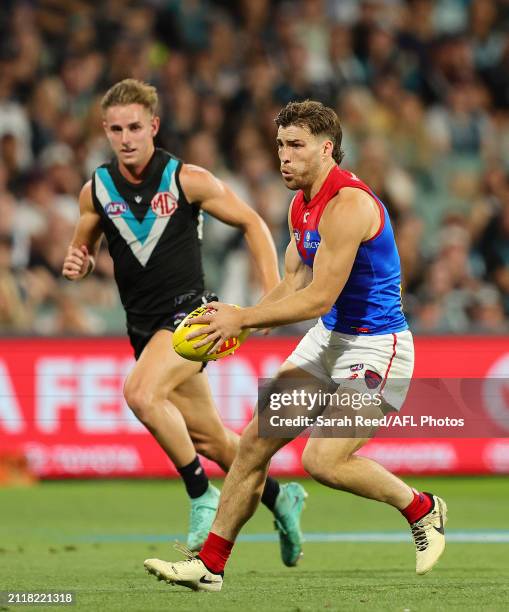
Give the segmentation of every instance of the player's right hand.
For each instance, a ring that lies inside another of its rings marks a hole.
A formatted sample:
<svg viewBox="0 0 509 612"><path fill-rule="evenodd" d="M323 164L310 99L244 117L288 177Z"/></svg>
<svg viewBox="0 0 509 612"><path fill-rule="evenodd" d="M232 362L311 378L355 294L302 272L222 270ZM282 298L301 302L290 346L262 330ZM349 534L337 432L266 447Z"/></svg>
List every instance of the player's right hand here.
<svg viewBox="0 0 509 612"><path fill-rule="evenodd" d="M63 265L62 274L67 280L79 280L86 276L89 270L90 262L90 256L86 245L82 245L81 247L69 246Z"/></svg>

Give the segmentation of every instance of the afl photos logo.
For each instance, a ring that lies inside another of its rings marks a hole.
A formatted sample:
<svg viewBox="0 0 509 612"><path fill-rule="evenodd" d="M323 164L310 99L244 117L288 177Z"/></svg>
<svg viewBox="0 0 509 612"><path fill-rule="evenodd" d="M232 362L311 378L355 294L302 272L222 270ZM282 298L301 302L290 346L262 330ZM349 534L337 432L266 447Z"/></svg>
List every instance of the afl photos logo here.
<svg viewBox="0 0 509 612"><path fill-rule="evenodd" d="M173 194L169 192L159 192L151 199L151 207L154 213L159 217L168 217L174 214L178 206L177 200Z"/></svg>

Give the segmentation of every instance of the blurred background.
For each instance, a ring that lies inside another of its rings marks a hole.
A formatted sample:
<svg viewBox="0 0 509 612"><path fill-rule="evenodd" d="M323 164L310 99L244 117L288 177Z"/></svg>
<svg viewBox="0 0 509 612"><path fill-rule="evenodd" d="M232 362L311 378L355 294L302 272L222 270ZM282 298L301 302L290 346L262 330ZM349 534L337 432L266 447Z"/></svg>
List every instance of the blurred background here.
<svg viewBox="0 0 509 612"><path fill-rule="evenodd" d="M500 334L509 331L509 0L304 0L280 1L144 0L105 0L99 3L83 0L3 0L0 10L0 333L30 335L113 334L125 331L124 317L112 276L112 265L104 244L95 274L81 283L68 283L60 277L61 266L77 218L79 189L98 165L109 159L110 152L102 130L99 102L106 89L121 78L136 77L158 86L162 126L157 143L188 162L198 164L216 173L266 219L282 257L288 238L286 215L291 195L280 180L275 143L274 116L288 100L319 99L337 110L344 130L345 167L357 173L382 198L392 216L403 267L405 309L415 334ZM208 286L230 303L249 304L260 295L240 234L210 218L206 220L203 251Z"/></svg>
<svg viewBox="0 0 509 612"><path fill-rule="evenodd" d="M46 592L70 589L77 594L79 610L190 610L189 596L155 588L140 572L143 557L170 557L169 542L185 538L188 507L184 490L172 463L125 403L121 388L133 362L109 256L104 243L95 273L79 284L63 280L59 273L77 218L79 188L111 154L101 127L100 99L113 83L128 76L148 81L159 88L162 125L157 145L220 176L268 222L281 258L288 240L287 211L291 197L278 174L274 117L289 100L318 99L338 110L344 133L345 166L366 182L386 204L391 214L402 262L404 307L416 339L416 380L431 378L430 407L436 392L480 409L468 416L497 429L493 437L468 438L436 428L435 438L373 438L361 451L422 490L432 490L446 499L451 512L448 550L435 575L426 580L426 589L411 580L413 550L406 528L392 508L328 490L308 479L304 483L310 494L302 522L307 541L304 566L283 574L267 512L262 509L246 527L247 536L234 560L236 575L217 610L243 609L300 610L336 609L507 610L509 419L509 0L0 0L0 485L2 578L9 589ZM222 419L227 426L240 432L252 418L260 378L271 377L302 336L302 325L251 338L234 357L209 364L206 371ZM228 302L248 305L258 298L259 288L239 232L208 218L205 223L203 251L207 285ZM306 477L300 460L305 439L300 438L280 450L271 461L271 474L294 478ZM220 467L203 458L208 475L222 478ZM263 586L253 582L261 558Z"/></svg>

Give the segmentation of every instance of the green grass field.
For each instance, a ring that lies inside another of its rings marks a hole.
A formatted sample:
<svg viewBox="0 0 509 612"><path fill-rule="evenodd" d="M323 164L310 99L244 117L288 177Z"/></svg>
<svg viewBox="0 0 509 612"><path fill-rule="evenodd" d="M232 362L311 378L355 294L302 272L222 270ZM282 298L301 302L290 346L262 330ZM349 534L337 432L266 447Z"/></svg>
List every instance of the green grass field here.
<svg viewBox="0 0 509 612"><path fill-rule="evenodd" d="M448 502L451 540L441 561L432 573L421 578L414 574L414 548L410 541L396 541L405 537L406 523L393 508L327 489L307 480L304 484L310 495L303 517L303 528L310 541L305 545L305 556L298 568L285 568L280 561L277 541L267 541L272 535L271 515L262 506L243 531L244 539L236 546L221 594L198 593L160 583L143 572L143 560L149 556L178 560L180 556L169 543L186 530L187 502L180 482L148 481L58 482L40 484L28 489L0 489L0 590L32 591L67 590L75 592L77 602L70 610L144 610L234 611L253 610L290 611L311 610L509 610L509 482L506 478L482 477L477 478L411 479L413 486L438 493ZM34 610L44 606L2 606L0 610ZM354 540L371 539L374 533L393 542L360 542ZM487 536L507 543L487 543ZM332 537L346 541L322 541ZM481 543L470 542L477 537Z"/></svg>

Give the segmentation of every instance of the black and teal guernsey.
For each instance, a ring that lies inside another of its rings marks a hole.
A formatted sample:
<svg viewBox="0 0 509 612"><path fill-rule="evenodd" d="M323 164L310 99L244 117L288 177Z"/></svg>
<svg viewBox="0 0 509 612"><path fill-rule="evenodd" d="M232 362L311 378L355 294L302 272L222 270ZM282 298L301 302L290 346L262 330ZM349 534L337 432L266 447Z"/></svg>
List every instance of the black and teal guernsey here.
<svg viewBox="0 0 509 612"><path fill-rule="evenodd" d="M151 317L167 313L173 308L176 297L191 292L204 292L201 253L201 237L202 217L199 207L188 202L181 188L179 178L182 162L161 149L156 149L147 167L145 179L141 184L132 184L121 175L116 159L97 168L92 179L92 196L95 209L101 218L103 230L114 265L114 274L122 302L128 317Z"/></svg>

